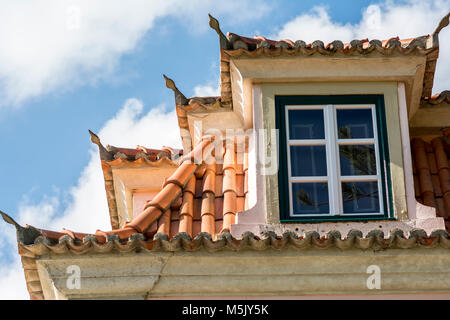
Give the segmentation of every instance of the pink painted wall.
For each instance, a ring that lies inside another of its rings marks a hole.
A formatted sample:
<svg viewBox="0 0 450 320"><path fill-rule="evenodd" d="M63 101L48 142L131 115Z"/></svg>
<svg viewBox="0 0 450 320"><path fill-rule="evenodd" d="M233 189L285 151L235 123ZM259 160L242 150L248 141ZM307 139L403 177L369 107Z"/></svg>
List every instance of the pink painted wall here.
<svg viewBox="0 0 450 320"><path fill-rule="evenodd" d="M142 211L146 202L146 201L151 200L157 195L158 191L146 191L144 192L137 192L133 193L133 218L140 214Z"/></svg>

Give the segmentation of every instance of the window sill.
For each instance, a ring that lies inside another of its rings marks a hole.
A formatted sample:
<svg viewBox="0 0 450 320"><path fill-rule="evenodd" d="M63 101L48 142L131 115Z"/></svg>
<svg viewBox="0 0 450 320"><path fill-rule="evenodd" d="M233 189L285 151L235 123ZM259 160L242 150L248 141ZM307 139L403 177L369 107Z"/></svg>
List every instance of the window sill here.
<svg viewBox="0 0 450 320"><path fill-rule="evenodd" d="M445 230L444 219L436 216L435 209L431 207L426 207L416 202L415 212L411 213L415 218L411 219L403 220L397 217L374 217L362 217L358 218L352 217L336 219L334 216L327 220L320 220L315 218L296 220L281 220L269 222L258 222L250 218L236 224L232 225L230 231L235 238L239 238L246 232L251 232L256 235L261 236L268 232L273 232L280 236L286 232L293 232L300 235L310 231L315 231L324 236L331 231L338 231L344 239L352 230L359 230L365 235L374 230L382 231L385 235L389 235L391 231L396 229L401 230L406 234L412 230L417 229L422 229L429 235L436 230ZM239 221L252 210L237 213L240 217ZM255 212L262 211L263 208L257 207Z"/></svg>
<svg viewBox="0 0 450 320"><path fill-rule="evenodd" d="M280 223L294 223L298 224L305 223L313 223L336 222L359 222L382 221L397 221L397 219L395 218L377 217L351 217L339 218L332 217L328 218L319 218L321 219L311 218L294 219L284 220L285 219L280 220Z"/></svg>

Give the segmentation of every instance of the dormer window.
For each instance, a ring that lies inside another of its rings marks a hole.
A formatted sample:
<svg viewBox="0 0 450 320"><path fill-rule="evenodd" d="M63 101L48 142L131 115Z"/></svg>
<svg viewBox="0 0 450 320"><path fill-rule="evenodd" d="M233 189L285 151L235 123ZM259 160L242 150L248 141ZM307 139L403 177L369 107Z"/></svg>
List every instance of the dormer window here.
<svg viewBox="0 0 450 320"><path fill-rule="evenodd" d="M279 187L281 221L288 222L310 220L319 220L386 219L391 217L391 198L388 185L389 165L385 126L384 104L382 95L371 95L369 96L276 96L276 106L277 128L280 129L280 162Z"/></svg>

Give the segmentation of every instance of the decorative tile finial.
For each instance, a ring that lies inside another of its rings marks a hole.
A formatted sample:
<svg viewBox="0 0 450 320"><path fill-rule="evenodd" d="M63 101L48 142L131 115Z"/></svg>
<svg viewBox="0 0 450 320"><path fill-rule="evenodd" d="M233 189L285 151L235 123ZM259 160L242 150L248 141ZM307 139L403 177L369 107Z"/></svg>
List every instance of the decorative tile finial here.
<svg viewBox="0 0 450 320"><path fill-rule="evenodd" d="M188 105L189 101L181 92L176 86L174 81L163 74L164 80L165 78L165 83L166 87L174 91L176 105Z"/></svg>
<svg viewBox="0 0 450 320"><path fill-rule="evenodd" d="M19 227L21 226L11 217L5 213L1 211L0 212L1 216L2 215L3 220L9 224L14 225L16 228Z"/></svg>
<svg viewBox="0 0 450 320"><path fill-rule="evenodd" d="M23 227L17 223L14 219L5 213L1 211L0 212L0 213L4 221L12 225L16 228L17 240L22 243L26 245L33 244L36 238L37 238L43 234L37 229L31 226L27 225Z"/></svg>
<svg viewBox="0 0 450 320"><path fill-rule="evenodd" d="M94 133L90 130L88 130L91 138L91 141L98 146L101 160L109 161L113 160L113 156L102 144L99 137Z"/></svg>
<svg viewBox="0 0 450 320"><path fill-rule="evenodd" d="M223 49L228 49L231 47L230 43L220 28L219 21L210 14L208 14L209 18L209 26L216 31L219 36L220 44L220 48Z"/></svg>
<svg viewBox="0 0 450 320"><path fill-rule="evenodd" d="M88 130L91 137L91 141L95 144L99 146L101 145L101 142L98 136L90 130Z"/></svg>
<svg viewBox="0 0 450 320"><path fill-rule="evenodd" d="M439 34L440 31L444 28L449 25L450 15L450 11L448 14L443 17L437 27L433 33L434 34Z"/></svg>

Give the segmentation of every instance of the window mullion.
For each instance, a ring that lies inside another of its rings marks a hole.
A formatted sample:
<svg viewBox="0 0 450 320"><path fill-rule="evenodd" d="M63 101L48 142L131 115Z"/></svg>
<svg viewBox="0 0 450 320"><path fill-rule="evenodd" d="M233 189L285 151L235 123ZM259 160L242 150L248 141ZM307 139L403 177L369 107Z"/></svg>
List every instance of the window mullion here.
<svg viewBox="0 0 450 320"><path fill-rule="evenodd" d="M289 127L289 121L288 108L285 108L285 117L286 133L286 137L285 137L287 144L287 169L288 183L289 189L288 187L289 199L289 215L291 216L293 213L293 197L292 192L291 171L291 162L290 147L289 140L290 142Z"/></svg>
<svg viewBox="0 0 450 320"><path fill-rule="evenodd" d="M329 191L330 213L332 215L341 215L341 210L339 201L340 189L338 183L339 182L338 175L339 173L337 163L338 165L337 150L336 121L334 106L332 105L327 105L325 109L325 124L326 134L327 164Z"/></svg>
<svg viewBox="0 0 450 320"><path fill-rule="evenodd" d="M381 170L381 164L380 153L379 149L381 146L381 141L378 141L378 131L377 120L376 109L375 105L371 105L372 112L372 116L374 135L374 141L375 139L374 147L376 163L376 170L377 176L379 201L380 213L384 213L384 203L383 203L385 200L383 196L382 188L383 188L382 182L383 180L387 181L386 177L382 177Z"/></svg>

